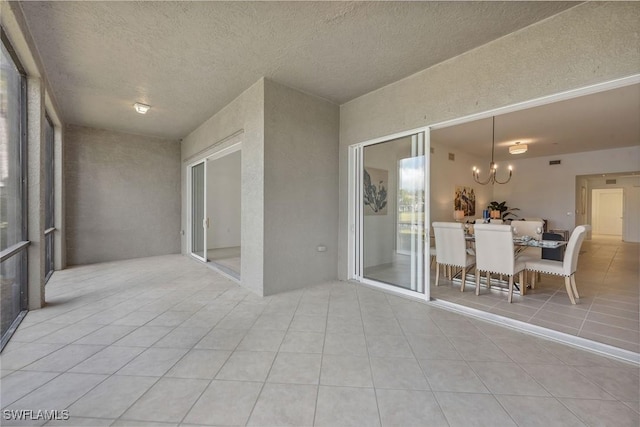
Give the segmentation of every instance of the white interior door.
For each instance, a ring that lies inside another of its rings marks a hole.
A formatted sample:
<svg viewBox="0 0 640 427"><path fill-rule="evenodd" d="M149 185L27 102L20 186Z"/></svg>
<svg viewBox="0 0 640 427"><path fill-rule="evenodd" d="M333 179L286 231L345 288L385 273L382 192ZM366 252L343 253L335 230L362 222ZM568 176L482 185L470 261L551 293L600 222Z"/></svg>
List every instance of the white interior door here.
<svg viewBox="0 0 640 427"><path fill-rule="evenodd" d="M640 187L633 186L631 187L627 187L624 192L623 227L624 231L623 240L627 242L640 242Z"/></svg>
<svg viewBox="0 0 640 427"><path fill-rule="evenodd" d="M598 234L618 236L622 236L623 214L623 192L622 188L615 188L611 189L592 189L592 211L593 233Z"/></svg>

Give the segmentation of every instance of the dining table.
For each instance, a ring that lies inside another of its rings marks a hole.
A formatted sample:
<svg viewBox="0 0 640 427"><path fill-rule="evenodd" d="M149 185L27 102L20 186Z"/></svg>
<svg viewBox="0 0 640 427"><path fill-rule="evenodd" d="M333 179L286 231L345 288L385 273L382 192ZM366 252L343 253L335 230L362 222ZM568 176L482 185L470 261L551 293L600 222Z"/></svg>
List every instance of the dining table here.
<svg viewBox="0 0 640 427"><path fill-rule="evenodd" d="M533 247L534 248L541 248L556 249L567 245L568 241L548 240L538 240L530 236L514 236L513 240L514 246L514 257L518 257L525 249ZM467 250L469 253L475 255L475 248L472 246L475 241L475 236L472 234L465 234L465 240L470 244ZM523 292L519 287L517 283L514 283L514 286L523 296L526 291ZM467 278L473 278L473 274L468 273ZM455 275L453 279L462 280ZM503 282L501 279L499 283Z"/></svg>

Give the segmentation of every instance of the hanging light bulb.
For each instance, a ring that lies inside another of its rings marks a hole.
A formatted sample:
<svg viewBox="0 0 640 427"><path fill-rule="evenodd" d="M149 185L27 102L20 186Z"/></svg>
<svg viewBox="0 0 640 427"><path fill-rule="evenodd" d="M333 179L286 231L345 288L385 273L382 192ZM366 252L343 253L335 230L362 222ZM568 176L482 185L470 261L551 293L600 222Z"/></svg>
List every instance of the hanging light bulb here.
<svg viewBox="0 0 640 427"><path fill-rule="evenodd" d="M479 179L480 169L474 166L472 170L472 174L475 181L476 182L482 185L493 184L505 184L509 182L512 176L512 167L510 166L508 167L509 171L508 177L503 181L499 181L496 176L497 170L498 165L494 162L495 140L495 115L492 119L492 154L491 161L489 169L489 175L487 179L483 181Z"/></svg>

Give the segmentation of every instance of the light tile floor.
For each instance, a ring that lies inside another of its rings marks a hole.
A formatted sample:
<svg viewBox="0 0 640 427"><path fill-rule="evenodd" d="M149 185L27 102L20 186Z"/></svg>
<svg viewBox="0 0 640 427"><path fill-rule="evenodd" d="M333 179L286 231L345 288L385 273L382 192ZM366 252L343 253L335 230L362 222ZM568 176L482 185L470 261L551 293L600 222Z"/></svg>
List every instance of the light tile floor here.
<svg viewBox="0 0 640 427"><path fill-rule="evenodd" d="M562 277L542 275L542 280L523 297L515 294L513 304L506 303L506 292L488 291L483 287L480 297L474 294L475 285L468 280L464 293L460 292L459 282L452 286L451 281L442 280L442 286L431 286L431 298L436 298L552 329L640 353L640 243L624 243L618 238L596 236L591 240L585 240L581 248L576 276L578 290L581 297L576 305L570 304Z"/></svg>
<svg viewBox="0 0 640 427"><path fill-rule="evenodd" d="M207 250L207 259L216 265L227 269L239 279L241 271L241 250L240 245L236 247L232 247Z"/></svg>
<svg viewBox="0 0 640 427"><path fill-rule="evenodd" d="M32 409L69 410L69 421L16 422L2 419L2 425L131 426L245 425L406 426L581 426L586 425L637 426L640 421L639 368L601 356L469 318L419 302L412 301L350 283L334 282L260 299L193 260L177 255L84 266L56 272L47 286L48 307L30 312L1 356L1 408L9 410Z"/></svg>

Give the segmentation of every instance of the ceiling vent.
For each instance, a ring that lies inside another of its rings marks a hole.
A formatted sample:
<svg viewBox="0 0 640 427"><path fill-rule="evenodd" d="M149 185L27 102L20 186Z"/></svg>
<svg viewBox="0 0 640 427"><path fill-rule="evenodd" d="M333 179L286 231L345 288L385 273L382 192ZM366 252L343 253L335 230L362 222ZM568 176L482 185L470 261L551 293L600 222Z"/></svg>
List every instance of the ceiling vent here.
<svg viewBox="0 0 640 427"><path fill-rule="evenodd" d="M605 183L608 185L613 185L617 183L617 180L615 179L606 179Z"/></svg>
<svg viewBox="0 0 640 427"><path fill-rule="evenodd" d="M549 160L549 165L559 165L561 164L561 160L551 160L550 162Z"/></svg>

